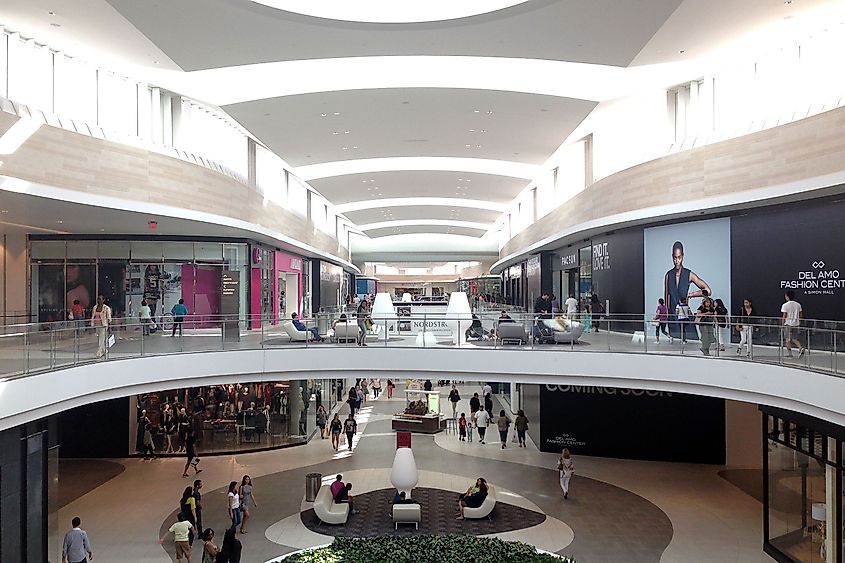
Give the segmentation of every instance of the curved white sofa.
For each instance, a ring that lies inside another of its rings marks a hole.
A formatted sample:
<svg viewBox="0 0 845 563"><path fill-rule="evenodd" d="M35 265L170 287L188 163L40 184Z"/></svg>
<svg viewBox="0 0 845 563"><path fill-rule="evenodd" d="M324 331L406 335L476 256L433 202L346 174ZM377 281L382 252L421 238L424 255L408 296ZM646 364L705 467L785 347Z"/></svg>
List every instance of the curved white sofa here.
<svg viewBox="0 0 845 563"><path fill-rule="evenodd" d="M307 331L300 331L294 326L292 322L288 321L283 324L283 328L285 332L290 338L292 342L305 342L308 340L309 332Z"/></svg>
<svg viewBox="0 0 845 563"><path fill-rule="evenodd" d="M553 330L553 337L556 343L568 343L577 342L584 332L584 326L581 322L572 321L567 319L563 321L565 328L562 328L560 323L555 319L545 319L541 322L547 327Z"/></svg>
<svg viewBox="0 0 845 563"><path fill-rule="evenodd" d="M313 506L315 513L321 522L334 525L343 524L347 522L349 510L349 504L345 503L335 503L328 485L322 485L316 498Z"/></svg>
<svg viewBox="0 0 845 563"><path fill-rule="evenodd" d="M336 342L348 342L357 340L359 334L359 330L357 323L339 322L334 326L333 340Z"/></svg>
<svg viewBox="0 0 845 563"><path fill-rule="evenodd" d="M496 504L495 488L488 485L488 492L487 496L480 507L476 508L464 507L464 518L469 519L479 519L489 517Z"/></svg>

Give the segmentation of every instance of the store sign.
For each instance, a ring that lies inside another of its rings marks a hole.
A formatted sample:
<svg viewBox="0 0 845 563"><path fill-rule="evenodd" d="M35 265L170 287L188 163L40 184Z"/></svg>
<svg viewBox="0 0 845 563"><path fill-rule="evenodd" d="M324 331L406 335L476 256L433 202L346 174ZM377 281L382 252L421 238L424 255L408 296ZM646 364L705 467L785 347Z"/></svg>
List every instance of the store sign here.
<svg viewBox="0 0 845 563"><path fill-rule="evenodd" d="M290 260L290 269L296 271L301 271L302 269L302 260L299 258L291 257Z"/></svg>
<svg viewBox="0 0 845 563"><path fill-rule="evenodd" d="M602 243L594 244L592 247L592 271L597 271L610 270L611 268L609 245L608 241Z"/></svg>
<svg viewBox="0 0 845 563"><path fill-rule="evenodd" d="M578 267L578 256L576 252L561 256L560 259L560 264L562 269L567 269L574 268Z"/></svg>
<svg viewBox="0 0 845 563"><path fill-rule="evenodd" d="M239 272L233 271L223 271L221 279L221 293L220 310L225 319L223 325L224 336L226 341L238 341L240 338L239 320L240 312L240 276Z"/></svg>
<svg viewBox="0 0 845 563"><path fill-rule="evenodd" d="M423 332L429 332L437 334L451 334L451 329L448 322L444 320L413 320L411 322L412 332L416 333ZM471 321L465 321L466 327L469 328Z"/></svg>
<svg viewBox="0 0 845 563"><path fill-rule="evenodd" d="M783 280L779 281L781 290L798 289L803 290L803 295L837 295L836 291L845 287L845 280L841 279L840 271L827 265L823 260L813 260L808 269L804 271L798 271L793 279Z"/></svg>
<svg viewBox="0 0 845 563"><path fill-rule="evenodd" d="M262 249L259 247L252 247L252 261L253 265L257 265L261 264L262 260Z"/></svg>

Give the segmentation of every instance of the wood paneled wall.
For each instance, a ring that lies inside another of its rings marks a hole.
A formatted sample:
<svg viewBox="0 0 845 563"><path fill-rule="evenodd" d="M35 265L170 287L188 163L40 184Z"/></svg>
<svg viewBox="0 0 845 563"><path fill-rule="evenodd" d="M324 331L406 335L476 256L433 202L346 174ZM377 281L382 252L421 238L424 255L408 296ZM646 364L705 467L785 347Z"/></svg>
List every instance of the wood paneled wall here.
<svg viewBox="0 0 845 563"><path fill-rule="evenodd" d="M583 223L626 212L726 195L813 178L845 170L845 108L840 108L777 127L671 155L624 170L600 180L511 239L501 250L500 257L506 257L535 243Z"/></svg>
<svg viewBox="0 0 845 563"><path fill-rule="evenodd" d="M127 200L158 204L214 214L244 221L279 232L329 254L348 260L350 251L340 246L336 239L317 229L305 219L273 203L263 204L263 196L258 191L224 175L198 165L143 149L79 134L49 126L43 126L12 155L3 158L2 174L54 187ZM0 111L0 135L18 119L14 115Z"/></svg>

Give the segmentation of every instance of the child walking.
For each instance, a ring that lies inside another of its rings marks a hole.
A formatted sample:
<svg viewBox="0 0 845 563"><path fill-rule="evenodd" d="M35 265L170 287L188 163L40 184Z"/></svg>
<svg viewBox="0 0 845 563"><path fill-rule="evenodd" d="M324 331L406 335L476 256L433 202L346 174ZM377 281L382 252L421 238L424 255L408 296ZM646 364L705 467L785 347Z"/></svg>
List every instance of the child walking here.
<svg viewBox="0 0 845 563"><path fill-rule="evenodd" d="M458 421L459 433L459 441L466 441L467 433L467 419L466 421L465 413L461 413L460 417Z"/></svg>

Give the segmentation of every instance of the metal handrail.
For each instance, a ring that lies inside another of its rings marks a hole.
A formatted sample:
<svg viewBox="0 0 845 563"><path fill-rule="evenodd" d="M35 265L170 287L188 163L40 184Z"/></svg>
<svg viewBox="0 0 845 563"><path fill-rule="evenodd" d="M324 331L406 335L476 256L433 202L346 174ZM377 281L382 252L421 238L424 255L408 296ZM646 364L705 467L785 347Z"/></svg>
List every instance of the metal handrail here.
<svg viewBox="0 0 845 563"><path fill-rule="evenodd" d="M700 339L713 328L712 341L707 350L713 357L786 365L838 376L845 331L826 327L831 321L804 320L799 327L784 327L778 317L755 317L751 332L751 342L738 351L738 319L729 317L727 327L690 321L682 325L671 316L660 343L656 342L655 331L660 329L652 315L598 315L590 319L588 332L586 315L576 315L571 319L531 313L510 313L504 321L522 329L499 330L503 320L500 312L450 316L434 313L385 317L369 312L363 342L369 346L388 347L452 347L481 349L558 350L563 351L635 353L674 355L703 355L704 345ZM356 314L346 313L351 327L339 333L333 330L340 315L320 315L316 318L299 319L307 330L301 331L288 326L290 319L257 315L186 315L180 326L169 313L155 319L157 331L153 334L151 325L136 318L113 319L108 331L97 330L89 319L0 326L0 378L40 373L90 362L182 353L280 348L286 346L325 347L324 341L338 340L334 345L353 347L362 339ZM794 350L792 360L784 343L788 330L800 342L804 351ZM671 334L688 336L685 341L666 342Z"/></svg>

